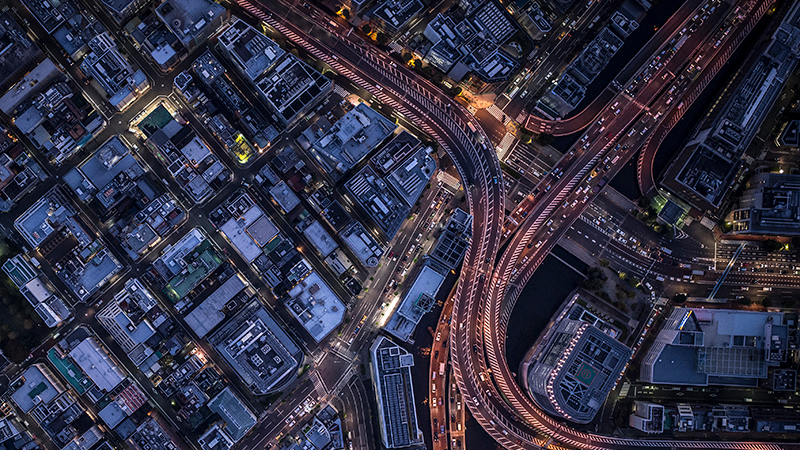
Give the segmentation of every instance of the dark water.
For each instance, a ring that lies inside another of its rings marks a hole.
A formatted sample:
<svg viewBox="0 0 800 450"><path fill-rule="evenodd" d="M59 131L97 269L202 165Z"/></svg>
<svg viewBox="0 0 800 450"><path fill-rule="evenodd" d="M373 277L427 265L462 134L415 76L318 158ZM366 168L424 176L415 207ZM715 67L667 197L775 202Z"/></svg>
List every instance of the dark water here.
<svg viewBox="0 0 800 450"><path fill-rule="evenodd" d="M506 356L509 366L513 372L517 372L520 363L525 354L548 323L554 313L572 290L576 288L584 277L551 255L547 257L524 288L515 306L509 321L506 351ZM567 252L557 246L555 251L561 257L561 252ZM577 270L585 270L586 265L576 261L581 266Z"/></svg>

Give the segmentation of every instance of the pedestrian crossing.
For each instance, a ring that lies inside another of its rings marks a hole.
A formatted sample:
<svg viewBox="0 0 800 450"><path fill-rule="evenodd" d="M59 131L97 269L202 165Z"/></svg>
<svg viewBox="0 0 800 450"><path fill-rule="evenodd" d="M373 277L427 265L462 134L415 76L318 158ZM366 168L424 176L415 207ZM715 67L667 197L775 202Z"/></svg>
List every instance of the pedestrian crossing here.
<svg viewBox="0 0 800 450"><path fill-rule="evenodd" d="M495 104L491 104L490 106L485 109L489 113L499 121L506 125L512 120L507 117L503 111Z"/></svg>
<svg viewBox="0 0 800 450"><path fill-rule="evenodd" d="M394 51L398 53L400 53L402 52L404 48L399 44L396 42L394 41L388 44L390 48Z"/></svg>
<svg viewBox="0 0 800 450"><path fill-rule="evenodd" d="M323 396L327 395L328 391L325 385L320 376L318 371L312 371L310 375L311 382L314 386L316 392L319 396Z"/></svg>
<svg viewBox="0 0 800 450"><path fill-rule="evenodd" d="M507 133L503 138L497 148L498 158L502 160L504 158L505 154L509 149L514 142L516 138L512 133Z"/></svg>
<svg viewBox="0 0 800 450"><path fill-rule="evenodd" d="M351 94L350 93L350 92L346 90L338 84L334 84L333 89L332 88L333 92L334 93L344 98Z"/></svg>

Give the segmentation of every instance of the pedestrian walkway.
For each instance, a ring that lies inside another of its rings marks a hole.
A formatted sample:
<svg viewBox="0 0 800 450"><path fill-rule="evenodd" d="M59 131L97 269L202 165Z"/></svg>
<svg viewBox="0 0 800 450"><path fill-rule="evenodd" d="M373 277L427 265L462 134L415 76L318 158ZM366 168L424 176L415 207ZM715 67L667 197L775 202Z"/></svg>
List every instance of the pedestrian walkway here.
<svg viewBox="0 0 800 450"><path fill-rule="evenodd" d="M504 158L505 154L509 149L514 142L516 138L512 133L507 133L503 138L497 148L498 159L502 160Z"/></svg>
<svg viewBox="0 0 800 450"><path fill-rule="evenodd" d="M337 84L334 84L333 89L332 89L335 94L339 95L344 98L351 94L350 93L350 92L346 90Z"/></svg>

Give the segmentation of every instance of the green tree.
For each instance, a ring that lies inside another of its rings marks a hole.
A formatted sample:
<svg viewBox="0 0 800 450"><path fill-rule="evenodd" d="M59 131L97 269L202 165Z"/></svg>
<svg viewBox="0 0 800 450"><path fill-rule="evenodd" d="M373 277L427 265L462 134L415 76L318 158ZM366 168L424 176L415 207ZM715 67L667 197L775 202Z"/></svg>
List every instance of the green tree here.
<svg viewBox="0 0 800 450"><path fill-rule="evenodd" d="M453 88L453 95L456 96L460 95L462 92L462 88L458 86L457 86Z"/></svg>
<svg viewBox="0 0 800 450"><path fill-rule="evenodd" d="M555 138L552 134L546 133L541 133L537 136L537 140L541 145L546 146L552 144Z"/></svg>
<svg viewBox="0 0 800 450"><path fill-rule="evenodd" d="M368 35L371 34L372 30L371 26L367 24L366 24L362 26L361 29L363 33Z"/></svg>
<svg viewBox="0 0 800 450"><path fill-rule="evenodd" d="M342 16L347 20L349 20L350 16L350 12L349 9L345 8L341 11Z"/></svg>
<svg viewBox="0 0 800 450"><path fill-rule="evenodd" d="M404 63L406 63L406 64L413 59L413 55L409 52L403 52L401 56Z"/></svg>
<svg viewBox="0 0 800 450"><path fill-rule="evenodd" d="M672 297L673 302L680 304L684 303L687 299L687 295L684 293L678 293L680 294L676 294Z"/></svg>
<svg viewBox="0 0 800 450"><path fill-rule="evenodd" d="M762 242L762 247L766 252L770 253L778 251L782 249L783 247L784 246L777 241L773 239L769 239L767 240Z"/></svg>
<svg viewBox="0 0 800 450"><path fill-rule="evenodd" d="M746 306L750 306L752 303L751 299L747 297L743 297L739 299L737 299L737 300L740 305Z"/></svg>
<svg viewBox="0 0 800 450"><path fill-rule="evenodd" d="M772 306L772 299L769 297L765 297L761 302L762 306L763 306L766 308L768 308Z"/></svg>
<svg viewBox="0 0 800 450"><path fill-rule="evenodd" d="M607 267L606 268L610 266L610 261L606 259L601 259L599 262L600 266L605 267Z"/></svg>
<svg viewBox="0 0 800 450"><path fill-rule="evenodd" d="M388 36L387 36L382 32L378 32L376 38L376 42L380 45L384 45L388 44L389 40Z"/></svg>

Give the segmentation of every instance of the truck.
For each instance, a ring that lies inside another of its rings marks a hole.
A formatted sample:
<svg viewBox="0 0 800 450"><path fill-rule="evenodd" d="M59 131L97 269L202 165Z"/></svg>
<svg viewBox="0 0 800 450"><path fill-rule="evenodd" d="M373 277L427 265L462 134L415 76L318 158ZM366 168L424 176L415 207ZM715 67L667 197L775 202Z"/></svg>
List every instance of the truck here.
<svg viewBox="0 0 800 450"><path fill-rule="evenodd" d="M439 375L442 376L444 375L445 363L440 363L439 370Z"/></svg>
<svg viewBox="0 0 800 450"><path fill-rule="evenodd" d="M594 193L598 193L608 181L608 178L604 176L600 181L594 188L593 191Z"/></svg>
<svg viewBox="0 0 800 450"><path fill-rule="evenodd" d="M672 253L672 252L669 248L665 247L661 247L661 251L666 254L671 255Z"/></svg>

